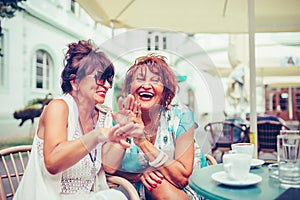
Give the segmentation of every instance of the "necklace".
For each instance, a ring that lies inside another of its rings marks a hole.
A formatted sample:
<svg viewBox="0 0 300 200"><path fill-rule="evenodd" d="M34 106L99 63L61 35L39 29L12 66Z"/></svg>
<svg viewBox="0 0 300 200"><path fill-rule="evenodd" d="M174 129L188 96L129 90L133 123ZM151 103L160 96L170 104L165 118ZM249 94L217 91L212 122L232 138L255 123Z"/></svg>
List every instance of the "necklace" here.
<svg viewBox="0 0 300 200"><path fill-rule="evenodd" d="M95 171L95 165L97 154L97 148L95 148L94 155L94 156L93 158L91 152L89 152L89 155L91 160L93 164L93 169L94 167L93 171L94 169ZM82 130L83 136L85 133L81 120L80 116L78 116L78 119L80 127ZM91 112L90 118L91 116L92 122L92 127L93 131L95 129L94 116Z"/></svg>

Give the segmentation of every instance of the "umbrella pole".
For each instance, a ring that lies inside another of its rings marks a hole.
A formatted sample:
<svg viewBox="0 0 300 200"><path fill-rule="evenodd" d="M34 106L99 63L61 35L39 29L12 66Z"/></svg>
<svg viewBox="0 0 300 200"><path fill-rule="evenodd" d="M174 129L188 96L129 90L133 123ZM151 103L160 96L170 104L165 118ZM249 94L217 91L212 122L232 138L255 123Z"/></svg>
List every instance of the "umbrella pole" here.
<svg viewBox="0 0 300 200"><path fill-rule="evenodd" d="M114 38L115 25L113 21L111 21L110 24L111 31L112 37L110 38Z"/></svg>
<svg viewBox="0 0 300 200"><path fill-rule="evenodd" d="M250 81L250 141L255 145L254 158L257 158L258 153L257 146L257 124L256 103L256 76L255 55L255 11L254 0L248 0L248 21L249 41L249 63L250 77L249 75Z"/></svg>

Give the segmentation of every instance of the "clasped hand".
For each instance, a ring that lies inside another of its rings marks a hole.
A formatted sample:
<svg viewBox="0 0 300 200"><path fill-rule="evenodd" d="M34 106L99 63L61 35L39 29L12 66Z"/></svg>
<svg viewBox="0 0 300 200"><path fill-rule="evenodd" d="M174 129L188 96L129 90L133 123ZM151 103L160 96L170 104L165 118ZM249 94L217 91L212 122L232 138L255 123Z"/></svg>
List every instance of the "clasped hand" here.
<svg viewBox="0 0 300 200"><path fill-rule="evenodd" d="M144 186L150 191L155 188L160 184L162 183L164 178L163 174L159 171L155 169L151 168L149 168L143 173L140 179Z"/></svg>

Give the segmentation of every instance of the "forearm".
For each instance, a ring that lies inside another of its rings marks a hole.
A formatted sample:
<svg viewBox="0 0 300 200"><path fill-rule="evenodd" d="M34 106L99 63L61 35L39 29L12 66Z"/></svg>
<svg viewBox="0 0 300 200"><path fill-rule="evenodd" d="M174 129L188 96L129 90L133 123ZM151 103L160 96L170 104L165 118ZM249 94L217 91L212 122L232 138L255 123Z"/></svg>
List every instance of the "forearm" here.
<svg viewBox="0 0 300 200"><path fill-rule="evenodd" d="M160 150L156 148L153 144L146 139L144 138L140 139L135 139L134 141L135 143L138 147L146 156L148 158L149 162L153 162L159 155L160 154Z"/></svg>
<svg viewBox="0 0 300 200"><path fill-rule="evenodd" d="M191 170L187 169L184 164L179 161L173 159L165 156L167 156L167 155L158 149L151 143L146 140L145 141L139 142L138 145L140 149L144 152L147 157L149 161L149 165L153 164L155 165L151 167L153 167L160 171L169 182L179 188L184 187L187 183L187 181L191 173ZM161 154L165 154L166 155L161 155Z"/></svg>
<svg viewBox="0 0 300 200"><path fill-rule="evenodd" d="M59 143L54 147L51 148L47 142L45 141L44 153L44 157L45 165L50 174L56 174L65 170L77 163L79 161L91 151L99 143L98 136L97 132L93 131L90 132L77 139L69 141L63 141Z"/></svg>
<svg viewBox="0 0 300 200"><path fill-rule="evenodd" d="M160 154L162 154L158 149L148 142L139 143L139 148L145 153L149 160L149 164L155 163L154 169L155 168L163 174L164 178L170 182L170 183L179 188L183 188L188 184L188 180L192 172L193 168L193 155L194 151L193 134L193 128L187 132L189 133L183 135L176 141L175 158L170 158L169 156L167 160L161 158Z"/></svg>
<svg viewBox="0 0 300 200"><path fill-rule="evenodd" d="M106 142L102 147L102 162L104 170L108 173L113 174L119 167L123 159L125 152L125 148L123 147L119 144L110 142Z"/></svg>
<svg viewBox="0 0 300 200"><path fill-rule="evenodd" d="M75 164L85 156L86 156L88 152L82 143L78 138L77 140L67 141L61 143L54 148L47 156L44 153L44 157L45 165L50 174L56 174L63 171L67 169Z"/></svg>
<svg viewBox="0 0 300 200"><path fill-rule="evenodd" d="M168 180L174 185L175 185L180 188L184 187L188 184L188 180L193 171L194 153L194 127L191 127L187 132L183 134L178 138L176 139L175 148L174 160L173 161L169 159L161 169L160 167L160 169L166 178Z"/></svg>
<svg viewBox="0 0 300 200"><path fill-rule="evenodd" d="M157 169L163 175L165 179L178 188L183 188L188 184L188 180L192 172L192 171L185 168L184 165L177 161L169 158L167 162L161 167Z"/></svg>

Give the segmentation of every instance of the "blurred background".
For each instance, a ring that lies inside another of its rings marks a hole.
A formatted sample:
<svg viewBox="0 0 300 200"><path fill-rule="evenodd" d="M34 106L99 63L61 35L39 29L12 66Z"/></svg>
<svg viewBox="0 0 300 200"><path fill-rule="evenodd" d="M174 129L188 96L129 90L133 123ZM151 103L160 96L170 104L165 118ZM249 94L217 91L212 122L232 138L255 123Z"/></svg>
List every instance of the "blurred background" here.
<svg viewBox="0 0 300 200"><path fill-rule="evenodd" d="M171 1L158 4L151 0L151 5L141 5L137 10L151 17L143 16L133 10L136 6L134 1L110 1L112 5L96 0L83 1L67 0L15 0L13 1L0 1L1 10L0 49L0 97L1 101L0 114L0 142L2 146L18 143L30 143L37 126L40 113L50 100L61 94L60 83L60 74L63 67L64 54L68 43L84 39L92 39L113 61L117 72L113 90L109 92L105 103L114 108L116 99L120 91L125 72L137 56L155 52L166 56L178 79L181 88L174 102L187 104L193 109L198 127L197 132L201 132L206 123L229 118L237 118L245 121L249 119L251 96L249 68L249 36L248 23L244 24L242 20L249 20L246 0L237 5L232 5L226 1L199 1L197 6L192 5L197 1L185 1L186 9ZM274 11L273 15L280 18L269 17L268 20L282 23L277 26L268 23L262 15L255 16L256 23L255 30L255 82L252 86L256 92L256 114L273 115L282 119L292 128L297 128L300 120L300 21L299 12L300 2L295 0L284 1L284 6L278 4L278 0L271 3L267 0L261 5ZM163 15L155 14L154 9L164 14L169 10L178 15ZM136 14L133 18L140 21L126 22L130 18L129 14ZM170 17L174 22L169 26L163 25ZM270 13L257 7L257 14ZM186 15L194 20L188 21L182 18ZM198 13L208 16L199 18ZM212 15L221 17L215 20ZM140 25L150 19L148 24ZM282 15L283 11L289 15ZM235 12L240 15L234 16Z"/></svg>

